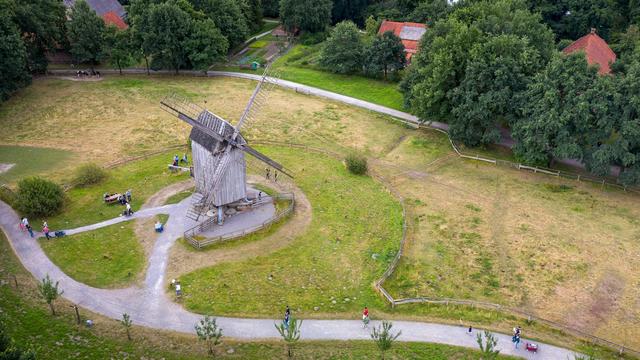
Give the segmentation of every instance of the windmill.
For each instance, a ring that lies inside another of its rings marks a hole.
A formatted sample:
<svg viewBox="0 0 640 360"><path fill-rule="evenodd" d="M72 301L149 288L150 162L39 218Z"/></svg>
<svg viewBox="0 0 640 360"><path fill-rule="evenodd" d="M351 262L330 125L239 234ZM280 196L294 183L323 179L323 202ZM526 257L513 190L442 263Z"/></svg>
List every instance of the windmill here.
<svg viewBox="0 0 640 360"><path fill-rule="evenodd" d="M208 110L190 102L186 99L174 94L165 97L160 103L164 110L193 126L190 135L192 152L193 170L196 186L193 203L185 216L197 222L204 213L216 209L219 224L223 221L225 208L239 203L244 204L253 204L247 199L246 180L246 167L245 154L249 154L264 163L267 167L286 175L292 177L283 166L265 155L250 147L240 132L243 125L247 124L255 117L262 105L266 102L268 90L275 86L275 78L268 76L268 67L263 74L239 120L235 126L230 122Z"/></svg>

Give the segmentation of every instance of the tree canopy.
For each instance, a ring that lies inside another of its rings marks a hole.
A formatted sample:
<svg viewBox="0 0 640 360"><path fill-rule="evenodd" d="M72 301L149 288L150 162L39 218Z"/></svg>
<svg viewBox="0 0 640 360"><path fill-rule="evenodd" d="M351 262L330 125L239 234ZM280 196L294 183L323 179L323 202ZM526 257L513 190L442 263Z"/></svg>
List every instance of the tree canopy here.
<svg viewBox="0 0 640 360"><path fill-rule="evenodd" d="M515 108L509 99L523 89L527 79L548 62L554 52L553 34L541 21L540 16L530 12L523 1L500 0L473 2L467 6L457 8L450 16L437 22L422 38L420 48L430 50L418 52L413 58L414 63L402 86L406 102L417 115L424 119L444 120L451 125L453 138L469 145L487 144L497 139L496 127L503 121L509 123L514 117Z"/></svg>
<svg viewBox="0 0 640 360"><path fill-rule="evenodd" d="M331 18L331 13L333 4L333 0L280 0L280 8L279 8L281 20L286 29L290 31L295 30L314 32L324 31L327 25L329 25Z"/></svg>
<svg viewBox="0 0 640 360"><path fill-rule="evenodd" d="M6 100L14 92L20 88L30 84L31 78L27 66L27 54L25 45L22 40L18 28L11 20L10 13L3 11L0 15L0 101Z"/></svg>
<svg viewBox="0 0 640 360"><path fill-rule="evenodd" d="M362 70L362 65L364 49L360 34L356 25L350 21L344 21L337 24L332 30L322 49L320 60L320 65L332 72L345 74L358 72Z"/></svg>
<svg viewBox="0 0 640 360"><path fill-rule="evenodd" d="M249 28L241 7L242 2L231 0L191 0L196 10L202 11L208 17L209 17L227 39L230 47L232 48L244 42L249 34Z"/></svg>
<svg viewBox="0 0 640 360"><path fill-rule="evenodd" d="M385 81L389 71L397 71L403 69L406 64L406 54L401 39L392 32L388 31L383 34L375 37L367 49L366 54L365 67L367 72L375 76L381 72L384 74Z"/></svg>
<svg viewBox="0 0 640 360"><path fill-rule="evenodd" d="M72 55L77 62L88 62L94 67L103 57L103 51L105 27L104 21L94 12L84 0L78 0L75 4L71 12L68 27L68 36L70 44L70 51Z"/></svg>

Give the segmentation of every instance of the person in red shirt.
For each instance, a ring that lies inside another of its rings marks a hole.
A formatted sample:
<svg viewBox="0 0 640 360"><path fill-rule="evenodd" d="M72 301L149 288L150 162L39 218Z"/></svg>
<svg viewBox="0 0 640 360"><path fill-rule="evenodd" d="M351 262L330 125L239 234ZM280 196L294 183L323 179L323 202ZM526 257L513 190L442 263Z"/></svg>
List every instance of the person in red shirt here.
<svg viewBox="0 0 640 360"><path fill-rule="evenodd" d="M365 328L368 326L369 320L369 311L367 307L365 306L362 317L363 321L363 328Z"/></svg>

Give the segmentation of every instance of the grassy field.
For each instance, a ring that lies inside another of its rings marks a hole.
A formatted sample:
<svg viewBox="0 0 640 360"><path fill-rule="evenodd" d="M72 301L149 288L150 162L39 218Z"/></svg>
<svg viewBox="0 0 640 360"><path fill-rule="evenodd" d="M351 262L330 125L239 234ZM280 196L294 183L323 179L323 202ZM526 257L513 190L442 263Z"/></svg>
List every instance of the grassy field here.
<svg viewBox="0 0 640 360"><path fill-rule="evenodd" d="M134 282L142 273L145 263L142 247L135 236L132 222L127 222L92 231L50 240L42 238L40 243L47 256L68 275L78 281L94 287L103 288L123 287Z"/></svg>
<svg viewBox="0 0 640 360"><path fill-rule="evenodd" d="M397 250L402 222L400 205L381 186L368 177L350 175L339 161L319 155L286 149L268 149L268 155L280 160L297 172L296 183L305 193L312 205L313 219L309 229L288 247L267 256L260 256L244 262L225 264L196 271L181 277L183 285L184 303L188 309L204 313L220 313L240 315L277 315L287 303L301 316L314 313L314 306L326 313L352 311L356 313L366 304L382 304L381 298L371 289L371 282L383 272ZM314 162L314 172L301 172L302 165L312 158ZM267 280L271 274L273 280Z"/></svg>
<svg viewBox="0 0 640 360"><path fill-rule="evenodd" d="M274 62L273 68L281 71L281 77L284 79L315 87L353 97L399 110L403 110L403 100L402 95L397 88L399 83L378 80L356 75L344 75L336 74L319 69L313 65L319 51L319 46L313 46L297 45L286 54Z"/></svg>
<svg viewBox="0 0 640 360"><path fill-rule="evenodd" d="M49 148L30 147L22 146L12 146L0 145L0 163L9 164L16 164L6 172L0 174L0 183L4 183L11 184L24 177L37 175L48 176L49 173L59 171L60 168L67 166L72 157L73 153L67 151Z"/></svg>
<svg viewBox="0 0 640 360"><path fill-rule="evenodd" d="M209 359L204 346L193 336L154 331L134 325L132 331L133 341L127 341L124 331L118 322L81 310L81 318L94 320L95 326L91 329L75 325L75 316L68 302L59 299L56 304L58 316L52 317L46 305L37 295L33 278L24 269L15 257L3 234L0 230L0 279L13 283L13 275L17 277L20 288L7 285L0 286L0 324L20 347L34 350L38 359L105 359L124 358L189 359ZM369 359L378 355L373 343L364 341L346 342L302 342L295 348L296 359ZM474 350L434 344L408 343L397 343L388 354L389 359L419 358L424 359L480 359L480 354ZM232 359L286 359L283 343L273 341L239 342L222 338L225 342L219 348L217 358Z"/></svg>
<svg viewBox="0 0 640 360"><path fill-rule="evenodd" d="M640 317L636 300L640 295L636 279L638 274L632 265L640 248L638 226L640 211L636 198L622 192L605 192L588 184L527 173L468 161L453 157L430 166L422 166L425 176L392 176L394 184L407 199L410 227L408 248L399 268L387 284L387 289L397 298L422 296L459 298L489 301L528 310L543 317L574 326L604 337L640 346L638 332L628 324L631 319ZM433 151L408 144L395 149L398 158L409 158L422 150L426 159L433 158Z"/></svg>
<svg viewBox="0 0 640 360"><path fill-rule="evenodd" d="M384 175L406 200L409 229L406 253L396 274L386 284L394 297L443 296L484 300L527 309L539 315L630 346L640 347L636 321L640 316L637 257L639 243L637 198L621 192L611 192L586 184L461 160L453 155L444 136L434 132L418 132L402 127L388 117L276 88L255 123L249 123L244 134L250 142L260 140L290 141L342 153L354 150L367 155L375 172ZM470 308L419 305L390 309L371 289L371 282L384 268L381 261L374 261L366 249L393 249L398 246L397 222L398 206L378 183L348 175L339 161L301 150L267 147L268 153L294 170L297 182L312 204L312 226L277 251L253 259L229 262L194 272L185 282L185 305L198 311L234 314L279 314L286 302L307 317L356 316L364 302L391 317L421 320L466 321L497 326L505 332L518 320L507 315ZM0 133L0 144L16 144L24 139L34 146L49 144L40 125L61 129L54 147L83 154L83 160L102 162L185 142L189 128L161 111L156 104L165 93L178 92L230 119L237 119L255 83L241 80L156 77L108 77L100 82L84 83L53 79L39 80L0 107L0 123L7 131ZM68 228L116 216L122 209L101 204L102 192L133 190L135 209L156 190L184 178L164 172L171 152L111 170L108 182L91 188L71 190L64 214L48 220L52 228ZM94 107L74 111L72 99L81 96ZM101 136L115 129L128 135L120 143ZM206 255L235 248L233 242ZM557 332L555 339L562 344L565 335ZM82 127L82 137L70 130ZM250 242L262 244L258 236ZM271 273L276 282L266 280Z"/></svg>

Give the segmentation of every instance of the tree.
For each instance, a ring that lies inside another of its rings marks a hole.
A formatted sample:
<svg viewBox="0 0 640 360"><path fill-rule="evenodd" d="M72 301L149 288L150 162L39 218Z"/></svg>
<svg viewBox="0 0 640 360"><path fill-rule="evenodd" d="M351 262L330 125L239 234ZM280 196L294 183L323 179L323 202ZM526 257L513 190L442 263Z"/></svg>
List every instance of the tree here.
<svg viewBox="0 0 640 360"><path fill-rule="evenodd" d="M317 32L324 31L326 27L330 22L331 18L331 12L333 4L332 0L280 0L280 18L285 28L289 31L301 30L299 31Z"/></svg>
<svg viewBox="0 0 640 360"><path fill-rule="evenodd" d="M608 40L613 32L624 31L631 19L625 16L633 14L631 2L611 0L529 0L532 11L541 13L543 19L552 29L556 35L557 39L569 38L574 40L588 33L591 28L596 28L601 36Z"/></svg>
<svg viewBox="0 0 640 360"><path fill-rule="evenodd" d="M78 63L89 62L92 69L104 57L104 37L105 27L104 22L89 6L85 0L80 0L75 3L71 12L68 28L68 36L71 47L70 53Z"/></svg>
<svg viewBox="0 0 640 360"><path fill-rule="evenodd" d="M38 291L45 301L49 306L53 316L57 315L55 313L54 302L58 297L64 293L64 291L58 289L59 282L57 281L53 283L48 274L47 274L38 285Z"/></svg>
<svg viewBox="0 0 640 360"><path fill-rule="evenodd" d="M406 21L425 23L431 27L438 20L446 18L453 8L448 0L426 0L419 3L413 11L407 16Z"/></svg>
<svg viewBox="0 0 640 360"><path fill-rule="evenodd" d="M403 69L406 65L406 54L401 39L392 32L388 31L380 36L375 37L371 44L367 48L366 53L365 68L368 74L376 75L383 71L385 81L389 71L397 71Z"/></svg>
<svg viewBox="0 0 640 360"><path fill-rule="evenodd" d="M383 321L381 325L372 329L371 336L380 351L381 355L381 359L385 359L385 352L389 350L392 346L396 339L403 333L399 331L395 334L392 333L392 323L387 321Z"/></svg>
<svg viewBox="0 0 640 360"><path fill-rule="evenodd" d="M262 0L263 11L263 15L267 17L276 18L279 16L279 0Z"/></svg>
<svg viewBox="0 0 640 360"><path fill-rule="evenodd" d="M364 18L364 13L369 2L368 0L334 0L332 11L332 20L335 25L341 21L350 20L358 24L362 25Z"/></svg>
<svg viewBox="0 0 640 360"><path fill-rule="evenodd" d="M380 21L376 20L373 16L370 16L366 19L365 24L365 31L367 35L371 37L376 36L376 35L381 24Z"/></svg>
<svg viewBox="0 0 640 360"><path fill-rule="evenodd" d="M130 330L132 326L133 323L130 317L127 313L123 313L122 315L122 319L120 321L124 328L125 328L127 337L130 342L132 339L130 334Z"/></svg>
<svg viewBox="0 0 640 360"><path fill-rule="evenodd" d="M211 19L195 21L192 33L186 45L188 54L189 61L194 69L206 71L212 65L216 62L224 60L228 50L229 45L227 39L223 36L221 32L215 25Z"/></svg>
<svg viewBox="0 0 640 360"><path fill-rule="evenodd" d="M119 71L120 75L122 75L122 68L133 64L133 42L132 33L130 29L121 30L114 26L111 25L106 28L105 35L105 48L112 66L115 66Z"/></svg>
<svg viewBox="0 0 640 360"><path fill-rule="evenodd" d="M12 8L13 19L18 27L27 51L28 68L33 73L41 73L46 71L48 63L46 52L53 50L58 46L65 45L66 41L65 34L66 10L62 2L55 0L9 0L4 3Z"/></svg>
<svg viewBox="0 0 640 360"><path fill-rule="evenodd" d="M0 102L9 98L9 96L17 90L29 84L31 80L27 66L27 54L25 46L20 36L19 31L12 21L9 13L3 12L0 15Z"/></svg>
<svg viewBox="0 0 640 360"><path fill-rule="evenodd" d="M329 38L326 40L320 56L319 62L321 66L332 72L344 74L361 71L364 49L357 26L352 21L343 21L335 26L331 32Z"/></svg>
<svg viewBox="0 0 640 360"><path fill-rule="evenodd" d="M195 9L201 11L211 18L216 25L227 39L229 43L229 47L234 48L245 41L249 34L249 29L247 25L246 19L243 14L239 2L234 0L191 0L194 5Z"/></svg>
<svg viewBox="0 0 640 360"><path fill-rule="evenodd" d="M479 346L480 350L482 354L482 359L485 360L497 359L500 351L495 349L497 342L494 335L485 329L482 336L481 333L477 333L477 337L476 340ZM484 334L484 339L482 338Z"/></svg>
<svg viewBox="0 0 640 360"><path fill-rule="evenodd" d="M29 216L40 217L50 216L58 212L62 207L64 200L64 194L62 189L59 185L48 180L37 177L22 178L18 183L17 200L17 208L20 212Z"/></svg>
<svg viewBox="0 0 640 360"><path fill-rule="evenodd" d="M285 342L288 357L292 359L293 353L293 348L300 338L300 331L302 324L302 320L298 320L291 316L289 322L288 326L283 320L280 324L273 324Z"/></svg>
<svg viewBox="0 0 640 360"><path fill-rule="evenodd" d="M448 18L437 22L422 38L419 48L428 50L418 52L412 59L412 69L401 85L406 103L416 115L424 119L432 119L455 123L453 137L470 145L486 144L496 138L495 129L489 129L492 119L512 118L513 106L503 107L487 103L494 97L519 91L517 80L523 79L545 66L554 52L553 34L540 20L539 16L529 12L522 1L498 0L493 2L484 1L472 2L465 6L457 7ZM535 59L535 63L504 47L514 43L519 49ZM482 83L488 78L490 83L494 80L490 77L500 75L501 85L508 84L509 88L504 91L496 85ZM493 54L487 49L504 49L506 54ZM471 109L475 113L464 113Z"/></svg>
<svg viewBox="0 0 640 360"><path fill-rule="evenodd" d="M578 53L567 56L559 55L550 62L542 72L534 77L531 83L522 95L522 117L512 125L512 135L517 142L513 152L522 162L547 166L553 157L564 158L582 158L582 144L578 143L582 137L587 135L595 123L593 114L589 105L590 98L589 91L594 85L598 76L596 67L589 67L583 54Z"/></svg>
<svg viewBox="0 0 640 360"><path fill-rule="evenodd" d="M263 18L263 8L261 0L243 0L241 3L241 8L248 28L250 32L254 33L262 28Z"/></svg>
<svg viewBox="0 0 640 360"><path fill-rule="evenodd" d="M458 87L451 92L452 111L449 123L449 129L451 137L462 141L467 145L474 146L498 142L501 136L498 126L502 124L512 124L518 119L520 106L515 100L525 90L530 78L539 71L540 56L530 44L526 38L521 38L514 35L500 35L489 38L486 42L478 44L472 48L465 71L465 76Z"/></svg>
<svg viewBox="0 0 640 360"><path fill-rule="evenodd" d="M215 353L215 347L221 343L222 331L223 330L219 329L216 323L216 319L208 316L206 316L199 322L201 323L195 325L195 329L198 337L200 341L205 341L207 345L209 354L213 356Z"/></svg>
<svg viewBox="0 0 640 360"><path fill-rule="evenodd" d="M138 20L136 18L136 24L137 30L142 41L141 48L151 56L160 64L166 67L174 69L176 74L188 63L188 55L187 42L191 39L191 35L193 26L193 21L189 14L174 3L171 2L151 5L148 11L143 12Z"/></svg>

